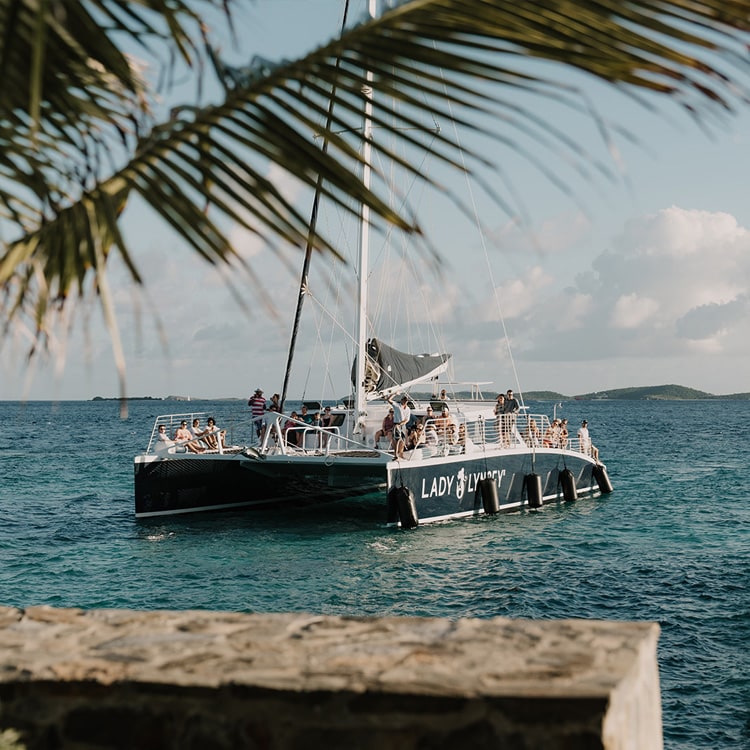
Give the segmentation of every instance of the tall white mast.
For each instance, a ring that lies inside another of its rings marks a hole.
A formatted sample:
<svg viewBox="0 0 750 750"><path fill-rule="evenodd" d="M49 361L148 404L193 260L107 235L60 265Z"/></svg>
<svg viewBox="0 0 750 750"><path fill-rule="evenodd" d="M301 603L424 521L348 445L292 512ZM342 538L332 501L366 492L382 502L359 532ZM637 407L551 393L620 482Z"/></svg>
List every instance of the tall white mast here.
<svg viewBox="0 0 750 750"><path fill-rule="evenodd" d="M357 344L355 396L356 420L355 432L361 432L361 424L366 414L366 394L364 386L367 349L367 302L368 296L370 207L362 204L360 211L359 265L358 274L359 279L357 321ZM363 168L362 181L365 188L370 189L371 176L372 100L373 93L372 84L374 77L372 71L367 70L363 90L365 101L363 123ZM368 0L368 13L371 19L376 17L377 0Z"/></svg>

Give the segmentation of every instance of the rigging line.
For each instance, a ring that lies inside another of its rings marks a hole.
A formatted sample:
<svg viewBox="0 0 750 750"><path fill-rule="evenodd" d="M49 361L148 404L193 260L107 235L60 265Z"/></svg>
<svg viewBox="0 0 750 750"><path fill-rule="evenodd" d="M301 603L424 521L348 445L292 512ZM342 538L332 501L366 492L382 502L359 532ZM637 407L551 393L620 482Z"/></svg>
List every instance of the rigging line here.
<svg viewBox="0 0 750 750"><path fill-rule="evenodd" d="M323 314L328 317L334 326L340 330L351 343L356 343L356 338L325 306L308 288L306 295L312 303L315 303Z"/></svg>
<svg viewBox="0 0 750 750"><path fill-rule="evenodd" d="M485 237L479 217L469 175L455 122L452 115L452 104L448 98L448 108L451 121L467 185L471 207L479 232L480 241L487 267L488 274L493 291L493 295L504 336L509 359L517 393L523 406L523 396L514 359L510 345L510 341L494 276L490 262Z"/></svg>
<svg viewBox="0 0 750 750"><path fill-rule="evenodd" d="M446 351L447 347L444 332L438 325L434 316L428 315L426 319L426 326L420 325L418 328L420 343L425 351L431 351L433 342L438 351ZM413 279L422 280L424 275L417 267L417 258L406 252L413 238L408 238L402 234L402 243L400 257L407 269L411 270ZM428 158L432 152L434 144L440 131L440 125L433 114L434 133L429 144L424 145L419 166L414 168L419 175L424 175L423 165L428 164ZM422 301L423 309L431 310L434 303L433 299L427 299L427 287L419 282L417 296ZM414 285L402 290L404 297L407 301L406 312L410 317L417 315L413 305L409 304L414 292ZM417 184L417 177L412 173L408 188L401 196L401 208L408 204L408 199ZM413 328L409 325L409 351L415 351L415 344L410 337ZM426 192L426 181L421 179L422 197ZM391 181L395 183L394 170L396 165L392 163L391 172ZM387 233L388 241L394 228L389 227ZM398 103L394 101L393 112L397 109ZM423 199L419 199L415 205L421 205ZM395 327L395 319L390 322ZM427 98L423 93L423 98L426 102ZM424 327L427 329L425 336Z"/></svg>
<svg viewBox="0 0 750 750"><path fill-rule="evenodd" d="M416 286L421 301L429 309L430 301L425 298L425 286L419 282L424 274L418 271L415 258L407 252L410 239L401 233L401 249L399 253L394 253L392 239L396 228L392 227L388 227L378 257L380 267L385 267L384 259L390 259L393 255L412 276L404 275L399 291L400 299L405 300L404 313L410 318L413 311L410 301L414 295ZM389 298L386 292L391 288L392 277L381 275L379 285L382 293L377 296L377 304L373 314L373 320L380 320L383 316L383 310ZM412 176L406 191L399 194L400 202L398 211L408 204L408 198L413 193L417 183L416 177ZM444 343L440 344L441 337L432 317L428 317L427 323L430 334L439 348L445 349ZM421 165L426 164L436 136L433 136L431 143L426 146L418 171L423 174ZM389 321L392 341L398 327L397 316L393 314ZM430 351L429 336L427 342L421 337L425 351ZM395 184L394 165L391 169L390 184ZM407 349L413 352L414 346L410 336ZM410 324L406 328L410 335L413 329ZM391 191L391 198L396 194ZM389 307L393 312L393 305ZM436 132L440 129L436 127ZM423 184L423 194L425 189Z"/></svg>
<svg viewBox="0 0 750 750"><path fill-rule="evenodd" d="M323 337L321 333L323 326L323 321L324 317L328 317L333 323L331 327L331 341L333 338L335 327L344 332L344 334L353 340L355 339L329 310L328 306L321 300L316 297L308 288L305 295L318 307L318 315L314 316L315 324L315 343L313 349L313 356L319 348L323 352ZM306 393L313 370L313 364L316 360L315 355L310 360L304 384L303 397ZM330 347L324 378L328 378L333 390L333 383L330 377ZM323 400L322 384L319 400Z"/></svg>
<svg viewBox="0 0 750 750"><path fill-rule="evenodd" d="M304 261L300 284L293 328L291 336L279 409L283 412L284 403L286 398L292 364L303 304L306 291L310 265L314 244L315 230L323 180L320 174L316 184ZM334 82L328 105L326 121L326 130L330 129L332 123L335 100L336 86ZM348 18L349 0L346 0L341 29L341 35L343 36ZM324 154L328 152L328 138L324 137L321 148ZM341 62L340 57L337 57L335 67L336 72L340 68Z"/></svg>
<svg viewBox="0 0 750 750"><path fill-rule="evenodd" d="M322 328L322 322L318 319L316 323L316 339L308 362L305 380L305 389L304 394L307 395L307 390L313 371L313 364L318 361L317 354L319 346L321 351L325 351L322 342L322 337L320 332ZM344 263L336 266L339 269L332 283L325 285L326 293L329 298L333 288L337 289L337 294L336 298L338 301L341 288L341 276L343 272ZM326 236L333 238L333 234L327 216L327 212L322 215L322 220L326 225ZM330 350L326 359L326 354L322 355L326 364L326 372L330 377ZM338 248L342 243L341 234L338 234L335 244ZM321 383L321 391L319 401L323 396L323 387ZM308 279L308 287L306 291L309 295L310 283ZM331 391L334 392L333 385L331 383ZM334 330L331 326L331 337Z"/></svg>
<svg viewBox="0 0 750 750"><path fill-rule="evenodd" d="M331 374L331 354L334 338L334 326L329 326L329 334L327 348L324 340L323 329L323 315L316 316L316 338L314 352L319 349L322 355L323 367L323 375L320 385L320 391L318 400L323 401L325 390L326 379L331 386L331 392L335 395L334 386ZM343 272L343 264L340 265L336 285L326 284L326 302L313 298L321 309L327 311L333 296L333 309L340 310L342 284L341 279ZM310 364L310 370L317 358L313 357Z"/></svg>

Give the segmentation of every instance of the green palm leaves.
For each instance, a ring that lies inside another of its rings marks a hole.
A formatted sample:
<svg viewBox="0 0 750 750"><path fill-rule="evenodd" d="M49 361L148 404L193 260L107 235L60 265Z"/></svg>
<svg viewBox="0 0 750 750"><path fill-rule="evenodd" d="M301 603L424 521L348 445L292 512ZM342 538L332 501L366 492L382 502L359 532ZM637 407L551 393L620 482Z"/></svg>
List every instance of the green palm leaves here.
<svg viewBox="0 0 750 750"><path fill-rule="evenodd" d="M697 119L747 99L747 35L750 1L672 2L625 1L415 0L398 4L378 19L355 27L298 61L256 61L240 71L223 65L206 43L201 14L220 11L220 3L105 0L84 3L73 0L0 0L0 282L5 322L21 320L43 340L51 313L83 294L98 293L114 320L104 281L108 257L114 249L122 255L136 282L141 281L118 227L118 216L137 194L200 255L214 264L236 261L225 229L239 223L272 243L281 240L303 246L307 238L307 219L268 177L269 164L280 166L312 190L320 174L328 197L348 206L350 197L369 204L377 219L416 231L415 219L390 209L379 181L366 191L358 178L364 69L372 71L378 93L399 101L398 109L375 118L375 126L415 149L422 148L415 132L426 129L423 114L442 115L448 104L465 127L479 129L483 114L513 109L513 92L522 89L547 97L575 96L523 69L528 58L539 58L582 70L621 87L669 95ZM184 105L159 122L153 117L154 92L129 50L141 48L151 57L162 56L166 76L178 65L201 72L200 64L210 61L223 82L224 99L210 105ZM437 133L434 150L446 163L460 165L456 147L448 137ZM416 173L410 162L390 151L383 138L373 145L383 158L396 158ZM330 131L322 133L332 90L337 99ZM515 109L514 118L539 124L538 113ZM549 134L574 151L576 143L549 126ZM310 137L313 132L328 139L326 151ZM478 154L469 155L469 165L483 161ZM318 237L319 249L335 250Z"/></svg>

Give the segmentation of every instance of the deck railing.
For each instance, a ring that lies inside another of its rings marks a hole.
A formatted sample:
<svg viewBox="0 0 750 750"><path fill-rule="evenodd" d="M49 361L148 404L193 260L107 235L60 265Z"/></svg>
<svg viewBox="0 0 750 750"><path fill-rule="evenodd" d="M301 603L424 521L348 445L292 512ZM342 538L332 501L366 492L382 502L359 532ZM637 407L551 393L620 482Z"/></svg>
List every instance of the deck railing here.
<svg viewBox="0 0 750 750"><path fill-rule="evenodd" d="M460 411L455 411L444 424L441 417L430 419L421 418L425 427L425 442L421 447L424 455L432 450L437 454L472 452L485 447L526 448L561 448L576 451L582 450L578 436L568 434L567 440L555 429L547 415L526 413L482 416L470 420ZM307 423L284 414L275 415L271 421L268 413L262 417L227 415L211 412L216 415L217 428L226 432L223 443L219 440L216 448L206 448L222 454L233 445L253 445L261 452L279 452L285 454L301 452L326 454L344 450L374 450L384 454L390 451L390 445L369 447L362 440L343 435L339 427L324 427ZM205 412L176 413L156 416L146 453L159 451L157 438L159 426L163 424L170 438L169 452L188 452L187 444L202 440L198 438L181 441L172 440L175 431L183 420L190 426L195 418L204 423L209 414ZM290 424L301 444L290 440L286 428Z"/></svg>

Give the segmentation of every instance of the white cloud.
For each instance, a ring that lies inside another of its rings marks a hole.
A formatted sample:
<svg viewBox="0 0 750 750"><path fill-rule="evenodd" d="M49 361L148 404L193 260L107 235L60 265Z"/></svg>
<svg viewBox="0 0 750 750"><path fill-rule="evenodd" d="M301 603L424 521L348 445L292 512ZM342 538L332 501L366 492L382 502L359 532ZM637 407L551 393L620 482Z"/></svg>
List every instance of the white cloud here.
<svg viewBox="0 0 750 750"><path fill-rule="evenodd" d="M533 260L515 278L500 283L501 301L513 343L513 351L522 380L526 370L543 380L534 386L578 393L586 390L579 376L583 367L592 381L590 389L631 385L635 372L644 384L659 382L681 382L719 392L726 387L726 368L732 368L736 380L747 367L737 367L737 361L746 362L750 349L745 332L750 328L750 232L729 214L671 208L628 222L609 249L595 257L589 269L581 269L569 287L559 282ZM476 347L465 340L461 346L474 354L474 366L480 351L495 362L484 369L491 371L509 367L501 345L481 346L481 341L491 341L499 335L489 322L491 316L484 310L470 336L478 338ZM604 372L614 371L619 382L601 382ZM570 381L573 372L580 373L575 382ZM740 384L731 390L744 390Z"/></svg>
<svg viewBox="0 0 750 750"><path fill-rule="evenodd" d="M615 303L611 313L611 321L614 328L627 328L632 329L637 328L647 322L658 310L659 304L656 300L640 297L635 293L623 295L618 298Z"/></svg>

